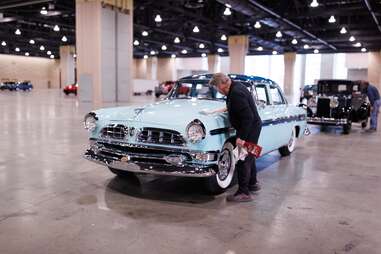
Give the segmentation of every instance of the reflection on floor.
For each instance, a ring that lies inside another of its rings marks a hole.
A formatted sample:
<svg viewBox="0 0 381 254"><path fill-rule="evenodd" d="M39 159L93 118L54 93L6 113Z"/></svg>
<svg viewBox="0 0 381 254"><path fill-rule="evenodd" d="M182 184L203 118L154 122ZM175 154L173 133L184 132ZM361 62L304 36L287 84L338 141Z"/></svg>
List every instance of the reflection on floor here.
<svg viewBox="0 0 381 254"><path fill-rule="evenodd" d="M340 129L333 128L321 133L318 127L312 127L312 135L299 141L297 149L290 157L282 158L275 152L258 160L259 178L263 189L255 197L255 202L246 204L230 204L225 202L226 195L235 191L235 187L224 194L213 197L203 192L201 179L145 176L129 179L121 179L113 176L107 169L82 159L81 155L87 145L87 133L82 128L83 115L91 109L91 105L78 102L77 98L64 96L60 91L36 91L29 93L0 92L0 254L56 253L271 253L379 253L381 234L381 173L378 157L380 153L381 141L379 133L368 134L355 125L350 135L342 135ZM153 99L138 98L149 101Z"/></svg>

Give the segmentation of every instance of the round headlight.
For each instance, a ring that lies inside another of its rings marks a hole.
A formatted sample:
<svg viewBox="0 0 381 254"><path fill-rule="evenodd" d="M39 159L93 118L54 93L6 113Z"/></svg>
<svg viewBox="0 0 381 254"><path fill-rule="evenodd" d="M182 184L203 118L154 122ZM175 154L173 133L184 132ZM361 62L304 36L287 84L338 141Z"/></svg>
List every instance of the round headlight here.
<svg viewBox="0 0 381 254"><path fill-rule="evenodd" d="M203 124L200 120L196 119L189 124L188 125L186 129L187 137L190 142L195 143L205 138L206 134L205 128Z"/></svg>
<svg viewBox="0 0 381 254"><path fill-rule="evenodd" d="M96 126L96 121L99 119L95 116L97 115L93 112L91 112L87 114L84 119L84 128L88 130L88 131L92 131L95 130Z"/></svg>
<svg viewBox="0 0 381 254"><path fill-rule="evenodd" d="M331 98L330 103L330 107L332 108L336 108L340 105L339 104L338 98L334 97L335 98Z"/></svg>

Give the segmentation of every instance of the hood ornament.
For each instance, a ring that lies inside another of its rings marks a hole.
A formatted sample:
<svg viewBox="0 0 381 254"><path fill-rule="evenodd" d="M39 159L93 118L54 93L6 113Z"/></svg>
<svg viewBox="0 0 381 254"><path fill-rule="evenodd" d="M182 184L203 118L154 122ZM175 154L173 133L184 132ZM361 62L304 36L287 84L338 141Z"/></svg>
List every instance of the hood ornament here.
<svg viewBox="0 0 381 254"><path fill-rule="evenodd" d="M135 108L134 110L135 114L134 119L135 119L146 109L143 107L139 108Z"/></svg>

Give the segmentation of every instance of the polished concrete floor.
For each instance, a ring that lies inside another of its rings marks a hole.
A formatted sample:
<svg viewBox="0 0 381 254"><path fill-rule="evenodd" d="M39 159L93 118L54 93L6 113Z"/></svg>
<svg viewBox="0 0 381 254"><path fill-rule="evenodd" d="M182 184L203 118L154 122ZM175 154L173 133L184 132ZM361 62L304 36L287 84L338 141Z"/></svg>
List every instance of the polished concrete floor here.
<svg viewBox="0 0 381 254"><path fill-rule="evenodd" d="M274 253L381 253L381 142L380 133L368 134L355 125L352 133L346 137L334 128L322 133L316 128L312 129L313 133L299 142L297 149L289 158L280 158L276 152L259 159L259 178L263 188L252 203L232 204L225 202L226 194L214 197L205 194L199 181L192 179L160 177L140 177L138 181L120 179L113 176L107 169L82 159L81 155L87 145L87 133L82 127L82 116L92 107L79 103L75 97L65 97L58 91L0 93L0 254L10 254L147 253L207 253L211 254Z"/></svg>

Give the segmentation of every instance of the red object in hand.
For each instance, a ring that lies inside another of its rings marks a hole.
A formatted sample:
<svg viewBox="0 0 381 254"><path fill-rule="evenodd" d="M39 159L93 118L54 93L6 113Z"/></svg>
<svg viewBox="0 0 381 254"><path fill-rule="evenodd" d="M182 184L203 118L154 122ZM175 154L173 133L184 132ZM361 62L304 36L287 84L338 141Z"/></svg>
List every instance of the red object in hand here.
<svg viewBox="0 0 381 254"><path fill-rule="evenodd" d="M246 148L249 153L253 155L257 158L259 158L261 154L262 150L262 147L256 144L249 142L245 141L243 146Z"/></svg>

